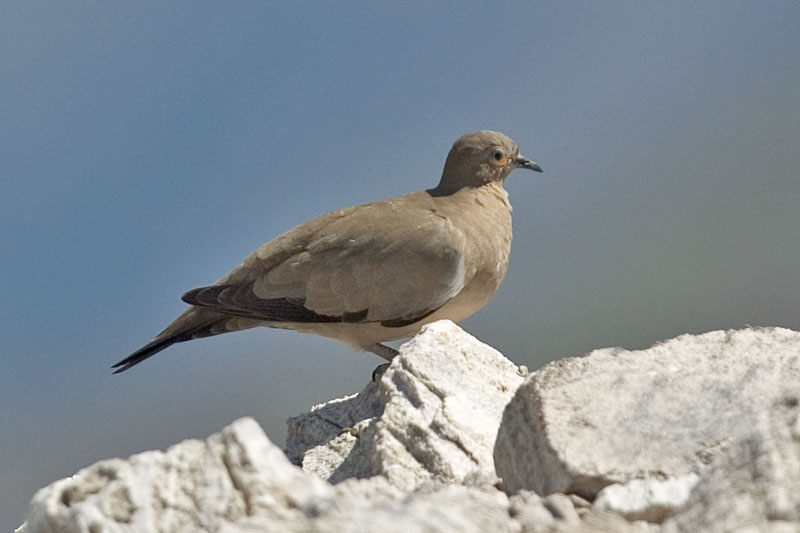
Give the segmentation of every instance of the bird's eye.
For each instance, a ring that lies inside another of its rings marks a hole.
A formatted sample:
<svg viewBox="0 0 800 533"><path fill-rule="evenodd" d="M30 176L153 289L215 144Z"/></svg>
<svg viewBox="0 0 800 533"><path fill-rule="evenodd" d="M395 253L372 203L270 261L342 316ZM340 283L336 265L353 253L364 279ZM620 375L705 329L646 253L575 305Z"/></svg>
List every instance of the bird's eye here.
<svg viewBox="0 0 800 533"><path fill-rule="evenodd" d="M494 165L499 167L505 165L507 161L506 155L501 149L496 149L491 153L491 157Z"/></svg>

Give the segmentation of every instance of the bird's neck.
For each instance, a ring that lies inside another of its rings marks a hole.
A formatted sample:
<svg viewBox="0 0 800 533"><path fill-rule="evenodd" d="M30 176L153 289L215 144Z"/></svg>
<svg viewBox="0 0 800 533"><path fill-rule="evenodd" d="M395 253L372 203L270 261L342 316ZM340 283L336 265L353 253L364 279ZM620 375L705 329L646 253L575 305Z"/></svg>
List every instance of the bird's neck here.
<svg viewBox="0 0 800 533"><path fill-rule="evenodd" d="M504 188L502 181L481 181L476 178L475 183L469 183L462 179L448 179L447 175L443 175L438 185L434 188L426 190L433 197L449 196L458 193L463 190L470 190L476 193L481 194L485 193L502 195L507 200L507 194Z"/></svg>

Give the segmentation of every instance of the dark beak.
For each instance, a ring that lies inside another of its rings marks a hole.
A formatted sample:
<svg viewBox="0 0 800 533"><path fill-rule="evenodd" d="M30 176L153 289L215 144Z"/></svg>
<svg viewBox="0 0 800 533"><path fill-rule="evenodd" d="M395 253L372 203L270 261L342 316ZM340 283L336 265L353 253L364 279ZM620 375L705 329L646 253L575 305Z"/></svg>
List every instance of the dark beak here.
<svg viewBox="0 0 800 533"><path fill-rule="evenodd" d="M542 168L536 163L522 156L518 156L515 160L516 166L518 168L523 168L531 170L538 172L543 172Z"/></svg>

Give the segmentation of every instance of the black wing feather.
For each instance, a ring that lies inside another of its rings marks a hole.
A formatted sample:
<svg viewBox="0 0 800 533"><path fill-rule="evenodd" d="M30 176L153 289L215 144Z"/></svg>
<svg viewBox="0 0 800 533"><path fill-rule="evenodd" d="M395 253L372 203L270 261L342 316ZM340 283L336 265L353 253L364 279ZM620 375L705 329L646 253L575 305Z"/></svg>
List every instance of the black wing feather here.
<svg viewBox="0 0 800 533"><path fill-rule="evenodd" d="M190 290L181 297L183 301L192 305L209 308L224 314L274 322L303 322L310 323L333 322L342 322L342 317L319 314L305 307L303 299L285 298L264 299L258 297L253 291L253 282L243 285L217 285Z"/></svg>
<svg viewBox="0 0 800 533"><path fill-rule="evenodd" d="M273 298L267 299L258 297L253 290L254 282L239 285L225 284L198 288L186 292L182 297L183 301L192 305L209 308L224 314L274 322L317 323L343 322L348 323L367 323L368 309L345 313L341 316L320 314L306 307L304 298ZM437 311L433 309L424 311L412 317L380 321L381 325L388 327L403 327L414 323Z"/></svg>

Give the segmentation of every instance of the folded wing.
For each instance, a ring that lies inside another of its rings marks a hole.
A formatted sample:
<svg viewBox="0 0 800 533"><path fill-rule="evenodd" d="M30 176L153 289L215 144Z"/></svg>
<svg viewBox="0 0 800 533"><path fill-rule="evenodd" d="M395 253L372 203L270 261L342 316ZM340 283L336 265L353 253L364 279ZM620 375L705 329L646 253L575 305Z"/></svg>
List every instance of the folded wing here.
<svg viewBox="0 0 800 533"><path fill-rule="evenodd" d="M338 212L312 222L322 222L302 236L303 227L296 228L299 238L279 243L272 241L253 253L245 262L215 285L189 291L182 297L187 303L225 314L272 322L380 322L389 327L410 324L440 308L463 288L465 279L464 254L464 238L447 220L426 209L409 209L406 205L382 205L380 223L375 219L372 205L359 206L343 216L336 216Z"/></svg>

